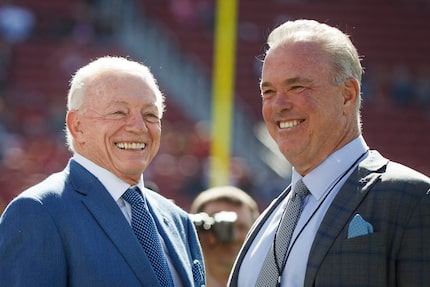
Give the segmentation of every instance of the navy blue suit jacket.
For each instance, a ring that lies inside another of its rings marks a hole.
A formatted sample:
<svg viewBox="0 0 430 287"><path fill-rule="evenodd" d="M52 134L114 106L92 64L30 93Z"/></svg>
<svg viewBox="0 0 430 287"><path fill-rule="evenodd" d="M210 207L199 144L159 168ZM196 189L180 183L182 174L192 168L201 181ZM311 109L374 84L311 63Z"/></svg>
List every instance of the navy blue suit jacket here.
<svg viewBox="0 0 430 287"><path fill-rule="evenodd" d="M64 170L49 177L41 183L25 191L10 203L0 219L0 283L1 287L20 286L48 287L57 286L95 287L100 286L159 286L154 272L147 257L123 214L117 204L98 179L72 159ZM165 198L154 192L145 189L147 200L155 218L173 264L185 286L200 286L205 284L204 265L200 247L194 226L185 212Z"/></svg>
<svg viewBox="0 0 430 287"><path fill-rule="evenodd" d="M406 286L430 286L430 179L424 175L404 166L387 160L374 150L356 169L341 188L327 212L317 232L310 251L305 278L304 287L321 286L339 287L356 286ZM241 264L254 239L269 216L290 191L289 187L265 210L253 227L235 263L228 287L236 287ZM374 233L353 238L348 238L348 226L355 214L360 214L373 225ZM246 274L249 270L242 270Z"/></svg>

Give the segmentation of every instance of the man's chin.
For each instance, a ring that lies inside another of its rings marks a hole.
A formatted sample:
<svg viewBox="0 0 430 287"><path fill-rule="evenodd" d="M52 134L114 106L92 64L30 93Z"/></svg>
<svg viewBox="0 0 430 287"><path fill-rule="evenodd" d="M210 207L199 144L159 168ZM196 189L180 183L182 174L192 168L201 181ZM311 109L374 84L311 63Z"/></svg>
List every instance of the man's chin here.
<svg viewBox="0 0 430 287"><path fill-rule="evenodd" d="M125 181L129 183L132 182L135 184L138 183L145 169L142 167L138 168L126 168L122 169L114 174L119 177Z"/></svg>

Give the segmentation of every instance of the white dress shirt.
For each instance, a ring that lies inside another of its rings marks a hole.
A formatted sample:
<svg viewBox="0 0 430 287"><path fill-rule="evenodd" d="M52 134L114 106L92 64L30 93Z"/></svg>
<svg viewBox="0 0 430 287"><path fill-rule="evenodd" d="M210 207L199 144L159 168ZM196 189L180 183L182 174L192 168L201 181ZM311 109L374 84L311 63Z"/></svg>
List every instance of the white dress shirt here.
<svg viewBox="0 0 430 287"><path fill-rule="evenodd" d="M288 257L282 273L281 287L296 287L303 286L305 277L307 263L310 250L315 236L322 220L334 198L347 179L354 169L349 167L355 166L367 156L366 152L368 148L362 136L355 139L331 155L318 166L303 178L303 181L311 193L306 197L303 210L293 234L290 244ZM244 287L255 286L255 284L267 254L273 242L275 233L281 218L284 208L292 193L290 193L277 207L269 217L255 238L246 255L240 268L238 280L238 287ZM301 177L293 168L292 179L292 191L296 183Z"/></svg>
<svg viewBox="0 0 430 287"><path fill-rule="evenodd" d="M122 199L122 195L131 185L125 182L109 171L99 166L93 162L75 152L72 159L76 161L96 177L103 185L116 202L122 212L131 226L131 207L129 203ZM182 287L183 285L180 279L179 275L173 265L168 251L166 247L163 239L161 235L159 234L160 239L164 250L167 255L167 260L171 273L173 280L175 286ZM144 189L143 174L139 182L136 186L139 187L143 194L147 191Z"/></svg>

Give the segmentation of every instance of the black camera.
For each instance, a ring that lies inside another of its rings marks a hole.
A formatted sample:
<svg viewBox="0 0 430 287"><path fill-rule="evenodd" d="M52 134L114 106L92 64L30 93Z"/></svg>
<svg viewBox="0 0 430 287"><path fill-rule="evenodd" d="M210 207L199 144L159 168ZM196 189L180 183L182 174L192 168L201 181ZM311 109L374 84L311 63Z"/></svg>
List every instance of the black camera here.
<svg viewBox="0 0 430 287"><path fill-rule="evenodd" d="M237 216L236 212L228 211L221 211L210 216L206 213L203 212L195 214L190 215L193 222L197 230L201 232L212 232L220 243L226 243L230 242L234 240L234 224L237 220Z"/></svg>

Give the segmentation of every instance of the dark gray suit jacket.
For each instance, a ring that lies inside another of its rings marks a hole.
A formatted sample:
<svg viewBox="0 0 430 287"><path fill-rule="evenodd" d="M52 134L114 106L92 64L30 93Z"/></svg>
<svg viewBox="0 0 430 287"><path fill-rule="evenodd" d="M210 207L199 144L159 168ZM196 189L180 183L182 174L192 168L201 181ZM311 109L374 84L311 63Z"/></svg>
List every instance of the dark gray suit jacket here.
<svg viewBox="0 0 430 287"><path fill-rule="evenodd" d="M51 176L43 182L27 190L11 202L0 219L0 287L19 286L38 286L42 287L65 286L87 287L128 286L159 286L157 279L148 259L121 210L103 185L90 173L76 162L72 160L64 171ZM204 282L204 266L199 243L193 224L185 212L157 193L146 190L147 201L157 222L160 233L164 240L173 264L185 286L201 286Z"/></svg>
<svg viewBox="0 0 430 287"><path fill-rule="evenodd" d="M305 278L305 287L318 286L342 287L353 286L430 286L430 178L404 166L387 160L375 151L371 151L369 157L359 164L337 195L328 210L318 230L310 251ZM235 263L228 286L236 287L241 264L252 242L269 216L276 207L285 197L291 188L288 188L268 207L251 231ZM347 238L348 224L357 212L373 225L374 233L349 239Z"/></svg>

